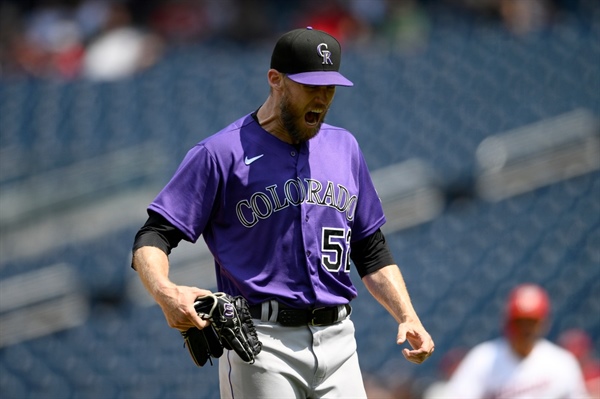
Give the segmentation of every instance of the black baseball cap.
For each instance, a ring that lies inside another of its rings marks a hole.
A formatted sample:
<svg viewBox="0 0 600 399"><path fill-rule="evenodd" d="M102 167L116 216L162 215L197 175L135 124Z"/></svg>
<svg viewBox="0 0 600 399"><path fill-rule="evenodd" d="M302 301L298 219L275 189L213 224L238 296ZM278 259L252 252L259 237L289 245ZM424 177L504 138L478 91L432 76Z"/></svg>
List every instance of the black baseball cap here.
<svg viewBox="0 0 600 399"><path fill-rule="evenodd" d="M352 82L343 76L339 71L341 60L341 47L337 39L325 32L308 27L301 29L295 29L281 36L277 42L273 51L271 61L271 68L286 74L292 80L300 84L322 86L328 85L353 86Z"/></svg>

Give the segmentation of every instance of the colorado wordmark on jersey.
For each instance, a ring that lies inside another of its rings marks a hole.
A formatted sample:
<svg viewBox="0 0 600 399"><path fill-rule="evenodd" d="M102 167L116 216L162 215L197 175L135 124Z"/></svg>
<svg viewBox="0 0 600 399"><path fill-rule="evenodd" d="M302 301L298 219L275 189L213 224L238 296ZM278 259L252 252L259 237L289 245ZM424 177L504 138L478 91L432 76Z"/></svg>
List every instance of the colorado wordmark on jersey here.
<svg viewBox="0 0 600 399"><path fill-rule="evenodd" d="M329 306L347 303L357 295L349 275L350 242L367 237L384 224L385 220L381 204L371 180L365 160L354 137L347 130L323 124L318 135L306 143L296 146L283 142L264 130L251 115L247 115L214 135L202 141L189 151L171 180L148 208L161 214L183 232L192 243L202 235L215 260L218 289L234 295L243 295L252 304L274 299L292 307Z"/></svg>
<svg viewBox="0 0 600 399"><path fill-rule="evenodd" d="M317 180L307 178L303 179L292 179L285 182L283 186L284 197L279 197L276 184L266 187L264 192L253 193L250 198L237 202L236 211L240 223L246 227L252 227L261 219L265 219L269 217L275 212L281 211L289 206L297 206L304 203L308 204L333 207L337 210L346 214L347 221L353 220L356 207L357 196L349 194L348 190L342 185L335 185L332 181L324 184Z"/></svg>

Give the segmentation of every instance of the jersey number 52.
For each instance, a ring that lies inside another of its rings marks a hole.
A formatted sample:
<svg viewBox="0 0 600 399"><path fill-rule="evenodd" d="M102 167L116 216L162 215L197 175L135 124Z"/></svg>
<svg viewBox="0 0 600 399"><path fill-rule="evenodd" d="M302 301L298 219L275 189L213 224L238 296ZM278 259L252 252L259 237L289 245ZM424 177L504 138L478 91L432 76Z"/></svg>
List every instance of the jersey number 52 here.
<svg viewBox="0 0 600 399"><path fill-rule="evenodd" d="M329 272L339 272L343 266L344 272L349 273L350 271L350 264L349 260L350 246L351 230L324 227L322 230L322 264Z"/></svg>

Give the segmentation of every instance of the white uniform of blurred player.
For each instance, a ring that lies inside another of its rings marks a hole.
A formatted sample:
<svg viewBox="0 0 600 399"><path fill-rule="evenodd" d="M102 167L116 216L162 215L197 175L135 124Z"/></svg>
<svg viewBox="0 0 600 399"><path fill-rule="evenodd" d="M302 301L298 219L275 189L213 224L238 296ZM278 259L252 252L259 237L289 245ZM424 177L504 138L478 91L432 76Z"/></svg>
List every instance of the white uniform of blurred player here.
<svg viewBox="0 0 600 399"><path fill-rule="evenodd" d="M504 336L478 345L469 351L456 370L447 385L444 397L471 399L494 399L499 398L516 399L588 398L580 366L572 354L542 337L546 331L550 303L547 294L539 285L525 284L515 288L508 299Z"/></svg>

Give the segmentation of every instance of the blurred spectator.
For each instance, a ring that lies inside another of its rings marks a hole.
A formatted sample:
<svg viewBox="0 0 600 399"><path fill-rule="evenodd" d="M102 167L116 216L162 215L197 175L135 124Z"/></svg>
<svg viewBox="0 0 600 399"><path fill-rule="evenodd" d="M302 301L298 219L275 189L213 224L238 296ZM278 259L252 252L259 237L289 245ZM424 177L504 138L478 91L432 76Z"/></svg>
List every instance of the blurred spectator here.
<svg viewBox="0 0 600 399"><path fill-rule="evenodd" d="M46 1L24 18L21 25L13 25L17 32L10 32L10 40L8 44L10 56L14 57L14 66L28 74L38 77L47 78L71 78L78 75L84 51L82 33L77 24L71 16L69 8L59 1Z"/></svg>
<svg viewBox="0 0 600 399"><path fill-rule="evenodd" d="M247 0L235 2L236 7L231 24L224 33L227 37L236 41L245 43L258 41L269 38L275 31L275 22L279 17L270 11L274 9L273 2L266 0Z"/></svg>
<svg viewBox="0 0 600 399"><path fill-rule="evenodd" d="M600 361L595 354L592 340L588 333L583 330L577 329L571 329L564 332L559 336L558 341L559 345L566 349L574 355L580 363L587 389L591 398L600 399Z"/></svg>
<svg viewBox="0 0 600 399"><path fill-rule="evenodd" d="M123 78L130 75L155 63L162 53L163 43L157 35L133 25L129 10L123 4L115 2L111 4L106 21L99 35L88 44L83 61L82 76L92 80L113 80Z"/></svg>
<svg viewBox="0 0 600 399"><path fill-rule="evenodd" d="M22 68L18 63L16 57L16 49L22 27L22 23L18 9L14 4L5 2L0 2L0 77L17 75L22 72Z"/></svg>
<svg viewBox="0 0 600 399"><path fill-rule="evenodd" d="M78 24L85 41L86 42L101 32L107 21L109 19L112 5L110 1L102 0L83 0L76 8L74 12L74 18Z"/></svg>
<svg viewBox="0 0 600 399"><path fill-rule="evenodd" d="M448 2L459 6L480 15L498 19L508 31L518 36L524 36L531 33L535 33L543 30L551 25L559 8L566 6L565 1L555 0L445 0Z"/></svg>
<svg viewBox="0 0 600 399"><path fill-rule="evenodd" d="M186 0L173 0L175 1L164 2L155 8L150 17L149 23L152 28L167 41L173 43L189 43L202 40L208 35L212 28L209 16L203 2Z"/></svg>
<svg viewBox="0 0 600 399"><path fill-rule="evenodd" d="M469 351L452 376L447 386L447 397L468 398L509 398L513 399L526 398L588 398L581 369L577 360L571 353L543 338L547 330L550 310L550 302L546 291L539 286L532 284L524 284L516 287L509 295L504 318L504 336L479 344Z"/></svg>
<svg viewBox="0 0 600 399"><path fill-rule="evenodd" d="M428 14L419 2L415 0L402 0L388 3L387 16L381 28L381 30L385 38L390 41L393 47L401 51L410 53L424 49L427 44L431 27Z"/></svg>
<svg viewBox="0 0 600 399"><path fill-rule="evenodd" d="M299 27L311 26L315 29L322 30L329 33L337 38L342 44L350 42L359 42L365 40L370 36L370 27L366 20L362 19L359 15L353 13L348 7L347 3L335 0L324 2L317 2L309 0L303 2L303 6L300 8L295 25Z"/></svg>
<svg viewBox="0 0 600 399"><path fill-rule="evenodd" d="M536 32L544 29L550 24L551 18L551 12L550 3L546 0L529 0L525 1L519 0L500 0L499 8L501 17L504 24L508 30L517 35L524 35L532 32Z"/></svg>
<svg viewBox="0 0 600 399"><path fill-rule="evenodd" d="M131 14L125 2L92 0L72 1L46 0L37 2L31 9L23 8L12 2L1 3L2 20L2 51L0 60L2 64L1 72L3 76L27 75L39 78L62 79L71 79L83 77L95 80L112 80L127 76L156 62L162 51L163 46L157 35L138 27L133 23Z"/></svg>
<svg viewBox="0 0 600 399"><path fill-rule="evenodd" d="M347 0L345 2L350 12L360 18L365 22L373 26L378 26L386 17L388 9L390 5L390 0L371 0L367 1L361 0Z"/></svg>
<svg viewBox="0 0 600 399"><path fill-rule="evenodd" d="M93 79L109 80L127 76L156 62L166 46L198 43L213 39L246 44L260 43L292 28L310 26L330 32L346 45L367 44L380 41L401 52L412 53L419 52L427 47L435 19L429 14L451 4L459 14L481 16L504 26L516 35L522 36L544 30L566 13L580 11L579 2L587 4L589 9L595 7L595 0L329 0L320 2L315 0L280 1L270 0L31 0L27 1L5 0L0 3L0 72L3 76L26 75L44 78L73 79L81 76Z"/></svg>

